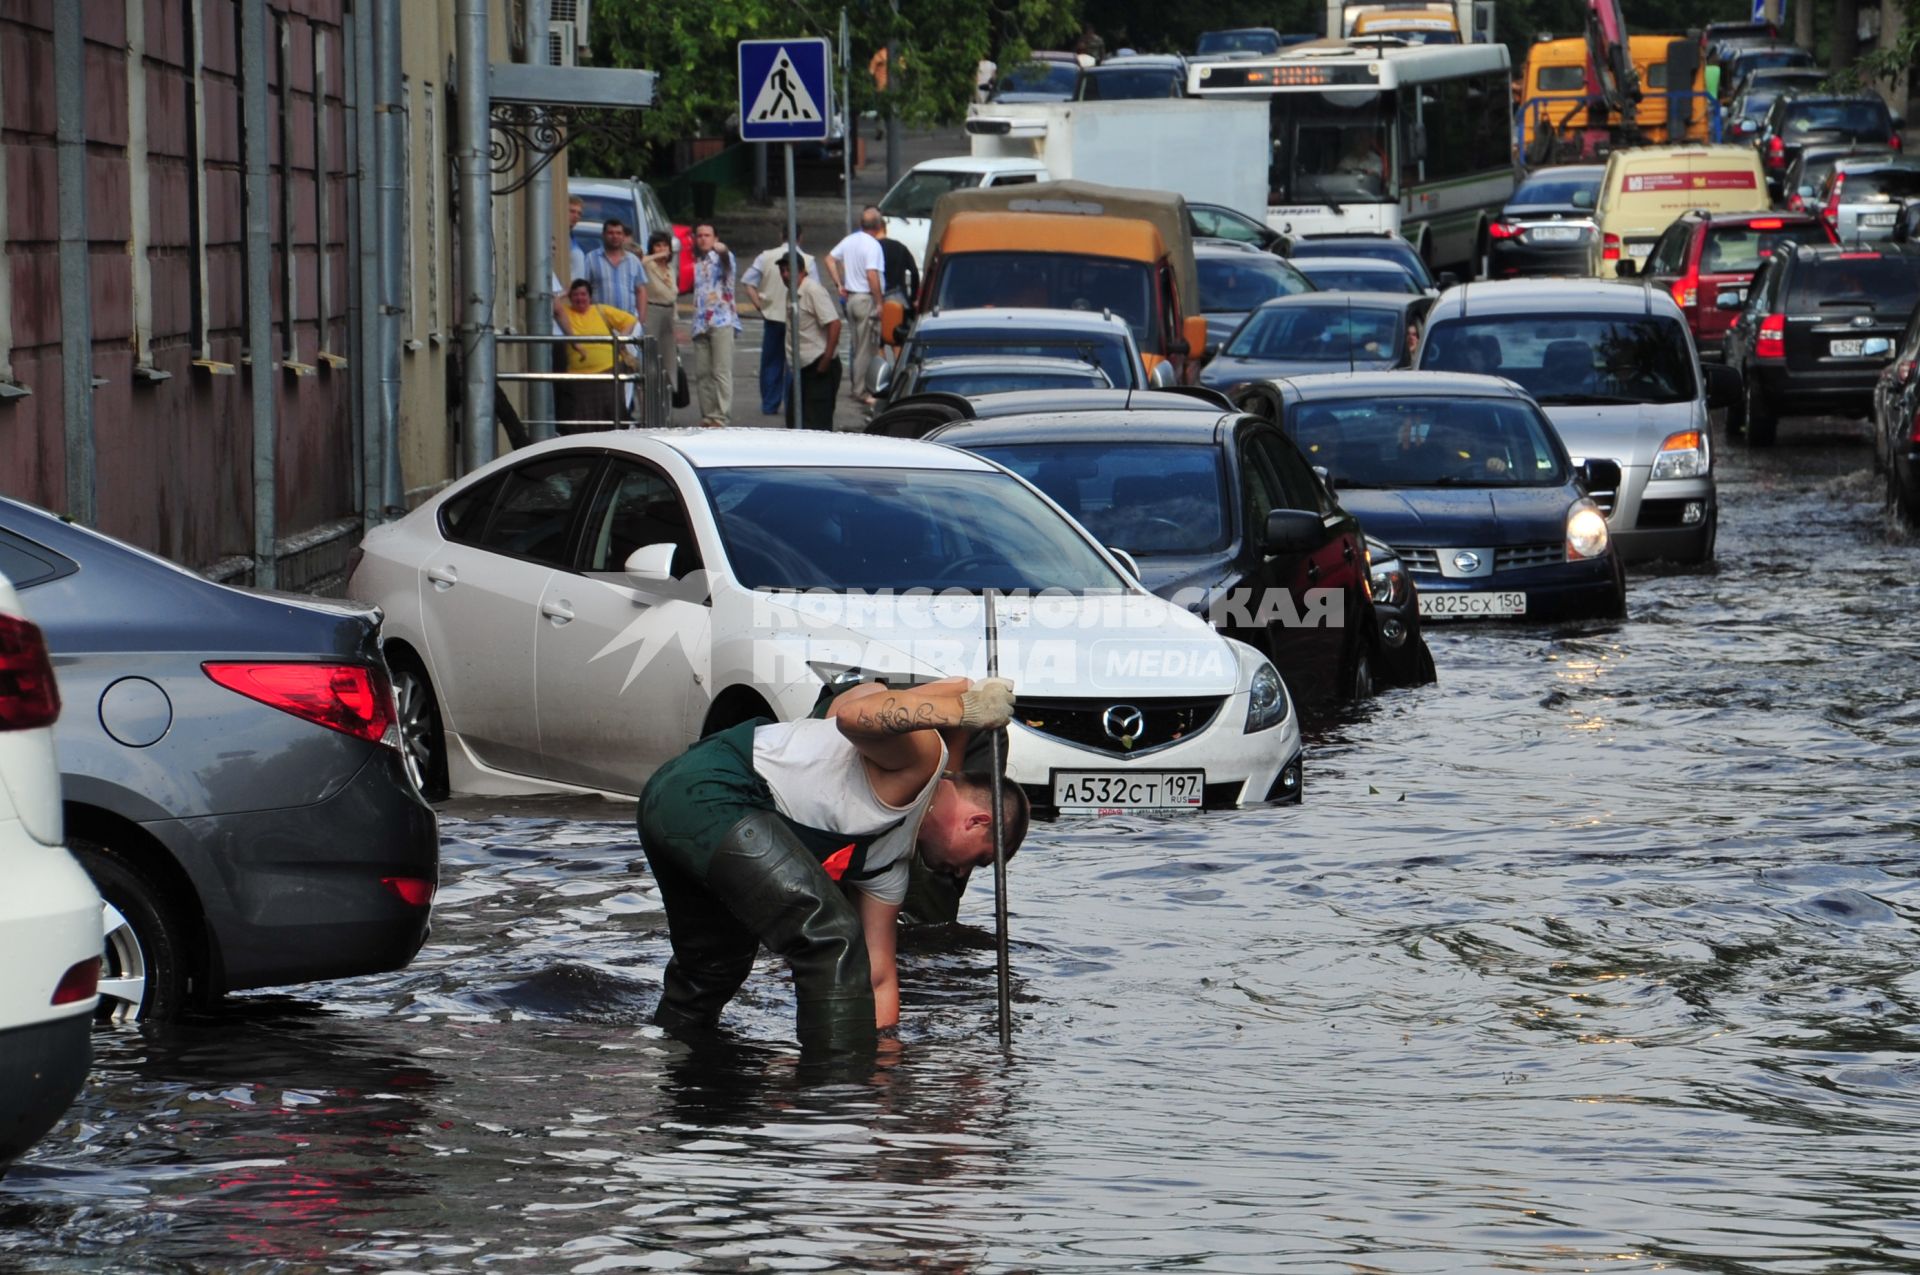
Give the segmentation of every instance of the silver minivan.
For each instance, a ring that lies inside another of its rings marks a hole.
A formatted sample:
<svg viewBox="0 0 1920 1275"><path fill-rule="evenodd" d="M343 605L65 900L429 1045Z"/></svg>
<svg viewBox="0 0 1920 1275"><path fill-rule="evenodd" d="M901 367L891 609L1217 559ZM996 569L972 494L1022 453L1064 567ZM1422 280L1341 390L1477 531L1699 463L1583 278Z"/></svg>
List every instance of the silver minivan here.
<svg viewBox="0 0 1920 1275"><path fill-rule="evenodd" d="M1618 492L1595 492L1624 561L1664 558L1702 564L1713 556L1718 516L1708 409L1731 401L1739 394L1739 373L1717 365L1702 367L1682 312L1668 294L1644 284L1554 279L1473 283L1449 289L1432 305L1419 355L1419 369L1499 375L1521 386L1541 405L1575 460L1611 459L1623 473Z"/></svg>

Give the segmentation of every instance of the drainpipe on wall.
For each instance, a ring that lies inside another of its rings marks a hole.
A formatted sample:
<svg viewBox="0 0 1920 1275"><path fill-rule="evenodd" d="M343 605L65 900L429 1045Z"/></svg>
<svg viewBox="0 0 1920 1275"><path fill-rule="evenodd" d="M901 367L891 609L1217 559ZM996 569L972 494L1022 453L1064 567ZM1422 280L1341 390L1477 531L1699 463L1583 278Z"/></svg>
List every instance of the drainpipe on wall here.
<svg viewBox="0 0 1920 1275"><path fill-rule="evenodd" d="M268 107L267 76L268 17L265 0L242 0L240 22L242 92L241 115L244 140L245 272L249 387L251 391L253 458L253 586L268 590L277 587L277 439L275 415L276 367L272 349L271 243L269 225L269 131L275 120Z"/></svg>
<svg viewBox="0 0 1920 1275"><path fill-rule="evenodd" d="M459 336L463 357L463 398L462 473L471 472L494 459L496 423L493 403L496 364L493 318L494 290L490 158L489 23L488 0L456 0L456 71L458 78L458 154L460 187L461 317Z"/></svg>
<svg viewBox="0 0 1920 1275"><path fill-rule="evenodd" d="M405 294L405 190L401 182L407 122L402 111L401 0L379 0L374 52L377 144L378 219L378 348L380 388L379 429L380 504L389 515L405 509L405 498L399 451L402 347L401 321Z"/></svg>
<svg viewBox="0 0 1920 1275"><path fill-rule="evenodd" d="M370 529L384 520L384 479L380 427L381 412L379 287L380 233L377 173L374 55L376 22L369 4L362 2L346 13L348 98L352 114L351 253L353 288L349 305L355 413L359 427L359 475L363 528Z"/></svg>
<svg viewBox="0 0 1920 1275"><path fill-rule="evenodd" d="M525 188L528 205L526 331L530 336L550 332L553 326L551 281L553 273L552 167L543 167ZM524 60L533 65L548 65L550 4L534 0L525 5ZM527 382L527 412L534 440L554 437L553 385L549 382ZM527 351L529 370L544 371L551 369L554 347L530 343L522 347Z"/></svg>
<svg viewBox="0 0 1920 1275"><path fill-rule="evenodd" d="M60 289L63 412L67 517L91 527L97 521L90 279L88 254L85 131L85 58L81 7L72 3L53 6L57 158L57 205L60 224L58 258Z"/></svg>

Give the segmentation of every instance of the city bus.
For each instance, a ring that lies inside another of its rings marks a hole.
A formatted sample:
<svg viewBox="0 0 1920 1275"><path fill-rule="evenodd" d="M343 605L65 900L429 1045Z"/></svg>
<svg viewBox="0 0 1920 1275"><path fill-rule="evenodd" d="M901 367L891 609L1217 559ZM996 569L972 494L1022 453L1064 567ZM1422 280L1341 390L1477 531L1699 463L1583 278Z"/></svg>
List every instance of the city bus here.
<svg viewBox="0 0 1920 1275"><path fill-rule="evenodd" d="M1508 50L1502 43L1410 46L1396 42L1324 40L1291 47L1272 58L1201 61L1189 67L1189 93L1195 97L1267 97L1271 105L1268 223L1286 235L1396 231L1414 244L1431 268L1479 272L1484 261L1487 229L1516 187Z"/></svg>

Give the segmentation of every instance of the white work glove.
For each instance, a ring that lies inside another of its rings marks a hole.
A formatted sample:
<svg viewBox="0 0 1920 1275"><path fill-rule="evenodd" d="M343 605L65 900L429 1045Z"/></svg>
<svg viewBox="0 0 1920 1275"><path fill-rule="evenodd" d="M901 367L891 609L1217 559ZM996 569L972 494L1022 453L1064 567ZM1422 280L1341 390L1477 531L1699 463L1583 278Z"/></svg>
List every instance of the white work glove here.
<svg viewBox="0 0 1920 1275"><path fill-rule="evenodd" d="M1010 720L1014 704L1014 687L1010 680L1002 678L990 678L976 682L961 695L962 711L961 725L978 730L995 730L1006 726Z"/></svg>

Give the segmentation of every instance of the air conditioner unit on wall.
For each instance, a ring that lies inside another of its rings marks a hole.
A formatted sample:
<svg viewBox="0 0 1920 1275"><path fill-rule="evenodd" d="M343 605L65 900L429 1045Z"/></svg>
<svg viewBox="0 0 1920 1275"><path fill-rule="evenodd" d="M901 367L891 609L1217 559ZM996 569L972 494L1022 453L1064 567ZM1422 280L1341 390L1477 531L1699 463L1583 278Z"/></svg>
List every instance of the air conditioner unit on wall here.
<svg viewBox="0 0 1920 1275"><path fill-rule="evenodd" d="M584 50L589 44L588 17L590 0L551 0L550 21L554 29L558 29L563 22L570 26L578 48Z"/></svg>
<svg viewBox="0 0 1920 1275"><path fill-rule="evenodd" d="M577 47L571 23L555 21L550 24L548 35L548 61L550 65L568 67L576 66L576 55Z"/></svg>

